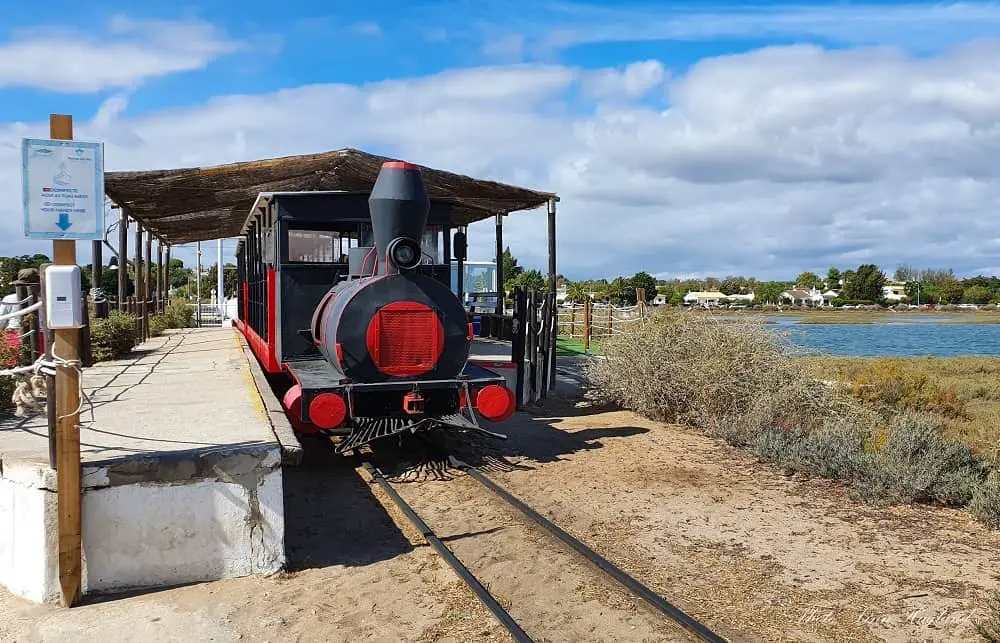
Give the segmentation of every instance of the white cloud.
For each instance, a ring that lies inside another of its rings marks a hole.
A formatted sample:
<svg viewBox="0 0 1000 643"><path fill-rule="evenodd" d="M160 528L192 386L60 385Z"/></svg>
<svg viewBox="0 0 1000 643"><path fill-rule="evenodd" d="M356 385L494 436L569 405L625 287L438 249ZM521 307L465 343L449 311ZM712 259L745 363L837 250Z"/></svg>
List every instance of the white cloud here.
<svg viewBox="0 0 1000 643"><path fill-rule="evenodd" d="M663 63L656 60L647 60L628 64L622 69L601 69L590 73L583 83L585 92L590 98L635 100L641 98L653 89L662 85L667 79L669 75Z"/></svg>
<svg viewBox="0 0 1000 643"><path fill-rule="evenodd" d="M110 20L105 34L97 34L60 28L48 29L37 28L17 34L13 39L0 45L0 87L27 87L65 93L90 93L109 88L128 88L137 86L144 80L174 73L202 69L219 56L237 51L239 47L207 23L193 20L175 21L137 21L118 14Z"/></svg>
<svg viewBox="0 0 1000 643"><path fill-rule="evenodd" d="M383 33L381 26L377 22L371 21L364 21L352 25L352 31L360 35L369 36L377 36Z"/></svg>
<svg viewBox="0 0 1000 643"><path fill-rule="evenodd" d="M92 122L78 123L78 135L106 139L109 169L138 169L208 164L327 150L350 146L410 159L419 163L560 193L558 268L569 276L611 276L639 271L676 274L748 274L775 278L874 261L891 271L899 261L927 267L952 266L961 274L1000 265L1000 164L1000 41L966 47L935 57L914 58L883 48L828 51L810 46L776 47L745 54L707 59L666 82L667 72L657 61L643 61L611 74L543 64L459 70L365 85L311 85L263 95L220 97L198 106L130 117L122 96L107 102ZM505 236L523 265L545 268L546 228L543 210L509 216ZM0 177L0 255L20 249L17 180L8 174ZM0 163L16 168L18 137L44 134L44 124L24 126L0 125ZM483 223L470 229L473 258L491 257L492 223ZM594 87L617 91L613 101L579 102Z"/></svg>

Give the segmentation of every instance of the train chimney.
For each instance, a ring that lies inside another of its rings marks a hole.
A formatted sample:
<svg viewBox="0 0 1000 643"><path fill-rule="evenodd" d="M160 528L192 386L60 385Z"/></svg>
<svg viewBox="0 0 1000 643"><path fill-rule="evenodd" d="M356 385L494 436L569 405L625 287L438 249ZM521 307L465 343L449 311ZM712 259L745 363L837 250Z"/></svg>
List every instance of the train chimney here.
<svg viewBox="0 0 1000 643"><path fill-rule="evenodd" d="M370 195L369 202L373 234L380 272L385 272L411 269L420 264L422 254L420 242L427 220L430 205L418 166L406 162L392 161L383 164Z"/></svg>

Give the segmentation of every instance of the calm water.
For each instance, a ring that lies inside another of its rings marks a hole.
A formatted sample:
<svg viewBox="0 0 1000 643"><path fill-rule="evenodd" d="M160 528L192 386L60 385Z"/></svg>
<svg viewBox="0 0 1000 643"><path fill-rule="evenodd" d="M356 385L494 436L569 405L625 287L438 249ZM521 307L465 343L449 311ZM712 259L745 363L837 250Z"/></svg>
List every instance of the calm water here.
<svg viewBox="0 0 1000 643"><path fill-rule="evenodd" d="M819 350L830 355L855 356L960 356L967 355L1000 356L1000 324L952 324L930 323L925 319L901 322L866 324L798 324L789 319L772 318L773 323L769 328L789 333L789 339L798 345Z"/></svg>

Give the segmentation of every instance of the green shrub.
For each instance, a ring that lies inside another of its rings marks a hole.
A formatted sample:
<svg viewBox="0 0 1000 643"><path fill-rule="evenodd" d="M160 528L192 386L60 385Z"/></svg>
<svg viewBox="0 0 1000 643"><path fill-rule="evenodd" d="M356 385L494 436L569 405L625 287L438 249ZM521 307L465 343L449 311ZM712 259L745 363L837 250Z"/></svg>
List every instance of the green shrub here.
<svg viewBox="0 0 1000 643"><path fill-rule="evenodd" d="M877 407L888 407L906 410L933 412L949 418L968 418L968 412L965 403L960 400L954 387L943 387L932 381L926 373L910 364L905 364L901 361L882 360L872 363L866 363L865 367L851 377L851 391L858 399Z"/></svg>
<svg viewBox="0 0 1000 643"><path fill-rule="evenodd" d="M985 483L979 486L974 492L968 508L970 512L986 525L994 529L1000 529L1000 471L993 471Z"/></svg>
<svg viewBox="0 0 1000 643"><path fill-rule="evenodd" d="M174 329L192 327L194 318L194 310L182 301L175 301L168 305L162 314L167 328Z"/></svg>
<svg viewBox="0 0 1000 643"><path fill-rule="evenodd" d="M967 445L945 436L940 425L926 416L904 413L893 418L886 432L876 435L854 485L855 495L868 502L877 503L936 502L949 506L965 506L973 497L974 492L983 485L989 469Z"/></svg>
<svg viewBox="0 0 1000 643"><path fill-rule="evenodd" d="M647 323L627 333L617 334L602 343L602 352L607 356L587 364L588 378L596 385L590 394L600 401L614 402L656 420L683 423L716 433L724 432L731 441L745 445L761 429L806 429L822 425L826 419L836 418L840 409L850 402L849 397L813 378L794 358L797 350L786 337L771 331L764 322L747 318L725 321L660 309L652 315Z"/></svg>
<svg viewBox="0 0 1000 643"><path fill-rule="evenodd" d="M169 328L169 323L164 313L150 316L149 321L149 333L151 337L156 337L162 335L165 330Z"/></svg>
<svg viewBox="0 0 1000 643"><path fill-rule="evenodd" d="M901 376L895 369L868 379L879 385L860 395L816 380L796 357L797 350L782 335L753 320L723 321L658 310L645 325L607 339L602 346L605 357L587 365L592 397L601 402L611 402L655 420L687 424L720 437L781 468L848 482L853 497L874 504L917 502L935 502L950 506L966 506L987 525L994 526L1000 505L1000 482L986 482L990 466L966 445L945 435L938 417L924 414L919 410L945 411L950 400L920 377Z"/></svg>
<svg viewBox="0 0 1000 643"><path fill-rule="evenodd" d="M129 354L136 345L137 337L137 318L133 315L115 310L110 312L109 318L92 320L90 328L92 356L95 362L121 358Z"/></svg>

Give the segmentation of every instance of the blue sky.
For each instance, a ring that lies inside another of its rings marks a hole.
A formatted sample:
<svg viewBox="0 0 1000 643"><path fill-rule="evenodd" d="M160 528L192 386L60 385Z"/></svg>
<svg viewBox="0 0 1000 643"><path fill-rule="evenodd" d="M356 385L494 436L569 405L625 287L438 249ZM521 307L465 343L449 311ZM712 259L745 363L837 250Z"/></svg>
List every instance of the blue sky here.
<svg viewBox="0 0 1000 643"><path fill-rule="evenodd" d="M363 3L298 0L277 12L274 2L206 0L193 4L55 0L46 4L46 13L60 19L40 20L34 3L5 3L0 34L7 43L47 36L100 43L109 33L108 23L120 15L136 21L198 21L215 30L217 38L233 43L234 49L198 69L145 79L129 105L131 114L199 102L219 95L268 92L306 84L336 82L358 84L409 76L422 76L446 69L514 62L542 62L594 68L622 65L651 57L661 61L676 74L701 59L768 46L809 42L830 48L891 44L921 56L964 41L996 35L1000 22L979 20L977 14L954 11L959 18L946 23L929 17L915 22L891 19L894 11L941 11L941 3L879 1L860 3L814 3L762 1L747 9L736 3L638 3L623 1L546 2L490 0L443 1L371 0ZM92 93L54 91L56 87L26 88L20 83L3 86L0 120L32 120L48 110L83 114L92 113L119 86ZM575 29L591 31L619 20L626 32L646 14L677 24L662 35L610 36L595 34L564 46L546 46L544 41L554 32ZM703 26L711 18L736 19L732 25ZM837 12L853 6L856 13L838 22ZM967 6L995 7L995 3L963 3ZM852 27L850 21L874 26ZM870 20L880 14L885 23Z"/></svg>
<svg viewBox="0 0 1000 643"><path fill-rule="evenodd" d="M40 20L36 4L4 3L0 16L0 153L24 135L41 135L48 112L74 113L82 132L106 140L109 169L136 169L320 151L350 145L553 191L563 194L560 266L580 277L643 269L659 274L781 274L861 261L928 262L969 271L1000 269L1000 251L980 233L970 259L957 232L935 228L944 195L957 195L972 224L996 204L996 182L984 163L997 146L995 37L1000 31L998 3L760 2L748 8L734 3L540 2L490 0L336 3L301 0L284 6L258 0L169 3L52 0ZM610 211L649 233L636 240L626 231L602 258L594 258L592 226ZM527 219L512 219L509 240L530 265L543 263L544 239ZM753 243L729 238L735 216L751 202ZM35 246L8 237L0 240L0 255ZM908 146L904 131L916 132L926 148ZM689 253L694 237L717 250ZM16 202L0 201L0 214L16 216ZM490 248L487 235L472 240L482 255ZM308 133L310 118L324 128L322 135ZM630 155L649 160L644 167L630 167ZM894 164L911 168L895 174L884 169ZM881 85L900 83L895 94Z"/></svg>

